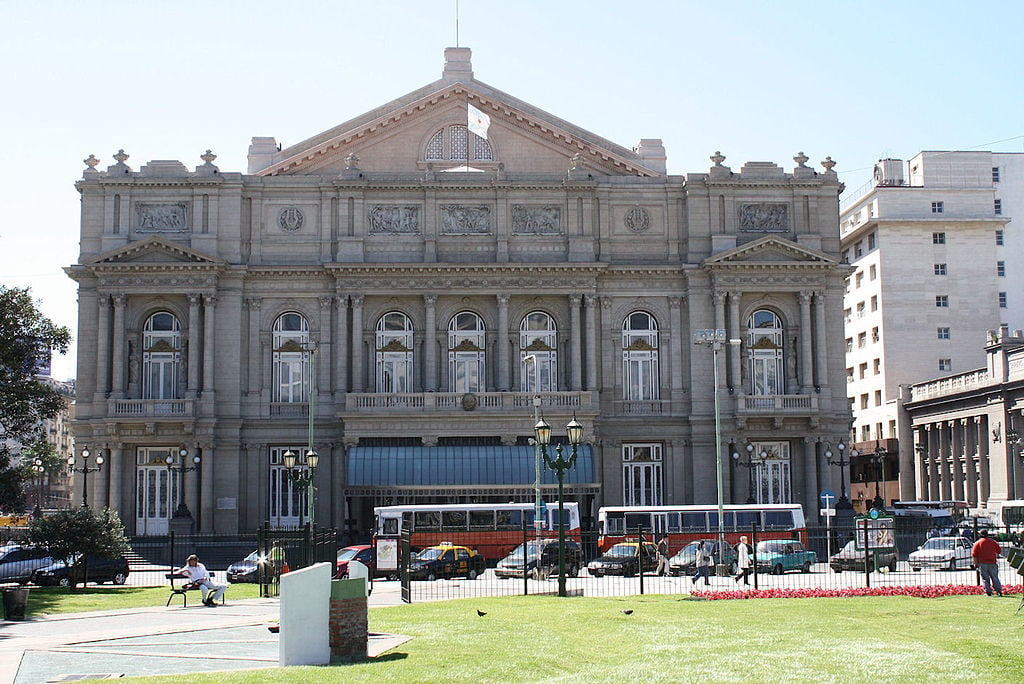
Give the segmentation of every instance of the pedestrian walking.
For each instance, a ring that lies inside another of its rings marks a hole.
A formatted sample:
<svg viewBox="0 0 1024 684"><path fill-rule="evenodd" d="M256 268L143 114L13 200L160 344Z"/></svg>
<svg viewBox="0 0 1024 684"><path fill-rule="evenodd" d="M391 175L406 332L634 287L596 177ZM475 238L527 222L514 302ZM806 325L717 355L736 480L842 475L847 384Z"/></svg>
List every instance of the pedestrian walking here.
<svg viewBox="0 0 1024 684"><path fill-rule="evenodd" d="M709 585L709 568L711 559L711 555L710 551L707 547L707 542L701 540L697 549L695 560L695 573L691 579L693 584L696 584L701 577L703 577L705 585Z"/></svg>
<svg viewBox="0 0 1024 684"><path fill-rule="evenodd" d="M742 578L744 585L749 585L749 577L752 571L752 547L748 544L746 536L741 536L739 542L735 547L737 567L739 571L734 580L737 584Z"/></svg>
<svg viewBox="0 0 1024 684"><path fill-rule="evenodd" d="M986 595L992 596L993 588L998 596L1002 596L1002 585L998 576L998 567L997 563L1001 548L998 542L988 536L988 530L982 529L979 533L979 538L972 548L972 557L980 574Z"/></svg>
<svg viewBox="0 0 1024 684"><path fill-rule="evenodd" d="M658 554L659 558L658 559L657 576L664 576L669 574L669 545L667 535L663 534L657 546Z"/></svg>

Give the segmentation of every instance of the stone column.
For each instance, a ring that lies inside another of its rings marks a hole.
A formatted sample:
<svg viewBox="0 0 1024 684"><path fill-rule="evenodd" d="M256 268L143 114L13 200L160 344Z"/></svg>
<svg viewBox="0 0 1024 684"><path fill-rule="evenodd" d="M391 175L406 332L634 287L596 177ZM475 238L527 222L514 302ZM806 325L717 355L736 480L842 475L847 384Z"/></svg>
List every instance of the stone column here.
<svg viewBox="0 0 1024 684"><path fill-rule="evenodd" d="M816 355L814 356L816 368L814 383L818 388L824 388L829 385L828 370L828 353L827 355L825 308L826 300L824 292L814 292L814 330Z"/></svg>
<svg viewBox="0 0 1024 684"><path fill-rule="evenodd" d="M568 297L570 317L570 387L571 391L579 391L582 387L581 375L582 371L582 338L580 306L581 302L581 295L573 294Z"/></svg>
<svg viewBox="0 0 1024 684"><path fill-rule="evenodd" d="M939 485L940 493L939 499L944 500L950 500L952 497L951 479L951 469L950 464L952 456L952 442L951 438L954 425L954 421L945 421L941 423L940 442L940 460L939 464L940 486Z"/></svg>
<svg viewBox="0 0 1024 684"><path fill-rule="evenodd" d="M124 482L124 473L126 469L130 472L134 472L124 463L126 457L123 445L117 444L110 449L108 457L109 471L109 494L108 499L110 507L118 512L123 522L127 523L130 511L123 509L125 499ZM132 479L132 492L134 492L134 479ZM134 457L134 452L130 451Z"/></svg>
<svg viewBox="0 0 1024 684"><path fill-rule="evenodd" d="M214 508L215 497L214 486L216 470L215 471L216 460L212 445L203 445L200 454L202 459L201 470L195 472L196 477L192 479L192 488L194 493L198 482L201 494L199 504L200 518L200 530L204 533L210 534L216 532Z"/></svg>
<svg viewBox="0 0 1024 684"><path fill-rule="evenodd" d="M109 505L109 492L108 487L109 469L109 465L111 458L111 454L106 444L101 448L97 448L94 457L102 455L105 459L99 471L90 474L90 482L93 486L89 498L91 507L95 509L100 509Z"/></svg>
<svg viewBox="0 0 1024 684"><path fill-rule="evenodd" d="M366 392L364 373L363 324L362 318L364 298L364 294L352 294L351 298L352 306L352 328L351 332L352 348L352 391L358 393Z"/></svg>
<svg viewBox="0 0 1024 684"><path fill-rule="evenodd" d="M940 473L940 464L942 457L942 423L934 423L927 426L929 433L928 458L929 462L928 467L928 491L925 500L940 500L940 495L941 482Z"/></svg>
<svg viewBox="0 0 1024 684"><path fill-rule="evenodd" d="M914 461L915 467L914 480L916 485L915 490L915 500L927 500L928 496L928 455L927 430L924 428L918 428L915 432L916 438L915 447L919 445L923 447L922 451L915 448L915 455Z"/></svg>
<svg viewBox="0 0 1024 684"><path fill-rule="evenodd" d="M200 355L200 307L201 295L197 294L188 295L189 308L187 365L187 385L186 398L192 399L196 398L199 387ZM250 363L250 372L255 364Z"/></svg>
<svg viewBox="0 0 1024 684"><path fill-rule="evenodd" d="M249 297L244 300L249 312L248 348L248 357L245 364L248 368L248 393L252 398L260 393L261 375L260 371L264 362L261 352L260 335L260 308L261 300L257 297ZM190 391L194 387L190 378Z"/></svg>
<svg viewBox="0 0 1024 684"><path fill-rule="evenodd" d="M348 295L335 294L335 301L337 313L335 321L336 329L335 338L337 342L331 358L331 364L335 369L335 384L333 388L336 394L336 401L343 401L342 395L348 391L348 336L346 328L348 309Z"/></svg>
<svg viewBox="0 0 1024 684"><path fill-rule="evenodd" d="M803 437L803 466L805 477L805 489L802 501L806 510L814 511L819 502L818 498L819 488L817 476L817 469L818 457L817 452L818 444L816 440L810 437Z"/></svg>
<svg viewBox="0 0 1024 684"><path fill-rule="evenodd" d="M205 317L203 329L203 362L202 395L203 399L212 403L215 397L214 377L215 347L215 318L216 296L207 294L203 296Z"/></svg>
<svg viewBox="0 0 1024 684"><path fill-rule="evenodd" d="M509 318L508 320L510 295L505 294L496 295L498 315L496 342L497 346L497 391L506 391L510 390L510 357L508 340L509 330Z"/></svg>
<svg viewBox="0 0 1024 684"><path fill-rule="evenodd" d="M965 499L970 507L976 507L978 503L978 480L977 465L978 457L977 432L975 426L977 417L962 420L965 445L966 482L965 489Z"/></svg>
<svg viewBox="0 0 1024 684"><path fill-rule="evenodd" d="M988 424L985 417L978 417L976 420L978 448L979 454L979 475L980 479L979 494L980 498L979 502L986 505L991 495L990 462L989 458L990 454L988 436Z"/></svg>
<svg viewBox="0 0 1024 684"><path fill-rule="evenodd" d="M330 395L331 387L332 331L331 320L333 297L319 297L320 309L320 338L317 350L317 383L318 405L322 406L326 405L327 399Z"/></svg>
<svg viewBox="0 0 1024 684"><path fill-rule="evenodd" d="M800 291L798 296L799 300L801 334L800 339L800 386L802 394L810 394L813 388L813 365L812 342L811 309L811 303L812 293L807 291Z"/></svg>
<svg viewBox="0 0 1024 684"><path fill-rule="evenodd" d="M726 314L725 309L726 293L717 291L712 294L714 308L715 322L715 328L724 330L726 327ZM726 373L721 373L719 377L719 388L725 388L725 383ZM724 345L727 349L728 344Z"/></svg>
<svg viewBox="0 0 1024 684"><path fill-rule="evenodd" d="M424 391L433 392L438 389L437 378L438 350L437 345L436 310L437 294L427 294L423 296L425 309L424 351L423 353L424 371L423 375Z"/></svg>
<svg viewBox="0 0 1024 684"><path fill-rule="evenodd" d="M111 397L116 398L125 398L125 370L127 362L125 351L126 347L125 326L125 311L127 298L125 294L117 294L112 297L114 306L112 376L112 390Z"/></svg>
<svg viewBox="0 0 1024 684"><path fill-rule="evenodd" d="M110 320L110 299L108 295L98 293L97 298L98 305L97 318L97 335L96 382L94 394L94 401L100 403L105 401L108 393L110 374L110 341L111 337ZM95 415L98 409L93 409Z"/></svg>
<svg viewBox="0 0 1024 684"><path fill-rule="evenodd" d="M682 327L680 308L681 297L673 296L669 298L670 352L669 358L670 368L670 389L673 400L677 400L677 395L682 393L683 361L681 350L683 348Z"/></svg>
<svg viewBox="0 0 1024 684"><path fill-rule="evenodd" d="M614 397L617 401L622 397L621 382L621 370L617 371L616 367L621 368L621 361L622 343L621 330L613 332L611 324L611 315L612 297L604 296L599 299L601 311L599 327L599 333L602 337L602 344L607 340L611 346L609 353L602 354L601 358L604 365L602 375L602 382L599 388L614 392Z"/></svg>
<svg viewBox="0 0 1024 684"><path fill-rule="evenodd" d="M734 345L726 343L725 350L728 359L729 377L728 384L737 393L743 393L741 365L742 345ZM726 339L742 339L740 312L741 293L737 291L729 292L729 326Z"/></svg>
<svg viewBox="0 0 1024 684"><path fill-rule="evenodd" d="M598 366L598 342L599 338L597 320L597 309L598 303L595 295L589 294L584 296L584 316L586 335L586 369L585 388L590 391L596 390L598 386L597 382Z"/></svg>
<svg viewBox="0 0 1024 684"><path fill-rule="evenodd" d="M965 458L964 447L964 431L967 420L961 419L951 422L951 473L953 500L964 500L964 462Z"/></svg>

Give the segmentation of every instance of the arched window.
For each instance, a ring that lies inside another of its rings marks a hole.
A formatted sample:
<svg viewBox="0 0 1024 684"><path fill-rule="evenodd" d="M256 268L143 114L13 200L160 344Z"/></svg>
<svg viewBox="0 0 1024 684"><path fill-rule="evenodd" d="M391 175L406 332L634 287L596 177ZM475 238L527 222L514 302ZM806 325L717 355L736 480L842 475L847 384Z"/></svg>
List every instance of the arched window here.
<svg viewBox="0 0 1024 684"><path fill-rule="evenodd" d="M471 165L475 162L489 164L494 162L494 153L488 141L469 131L467 125L451 125L437 131L427 143L425 150L425 161L437 163L449 162L462 165Z"/></svg>
<svg viewBox="0 0 1024 684"><path fill-rule="evenodd" d="M302 315L294 312L289 312L279 316L275 321L273 328L273 367L272 371L273 393L272 401L283 403L299 403L308 401L311 386L310 369L310 358L311 354L308 322Z"/></svg>
<svg viewBox="0 0 1024 684"><path fill-rule="evenodd" d="M412 391L413 385L413 326L408 316L400 312L390 312L383 315L378 321L376 328L376 391L380 393L408 393Z"/></svg>
<svg viewBox="0 0 1024 684"><path fill-rule="evenodd" d="M755 395L777 395L785 393L784 355L783 341L784 331L781 319L770 310L757 310L748 319L747 341L750 379L750 394Z"/></svg>
<svg viewBox="0 0 1024 684"><path fill-rule="evenodd" d="M159 312L150 316L146 321L144 326L142 347L143 381L142 395L144 399L178 399L178 388L181 360L181 333L179 321L173 314L166 312ZM190 362L197 363L199 358L193 358Z"/></svg>
<svg viewBox="0 0 1024 684"><path fill-rule="evenodd" d="M552 317L543 311L534 311L524 317L520 326L520 347L521 391L538 393L557 391L557 327Z"/></svg>
<svg viewBox="0 0 1024 684"><path fill-rule="evenodd" d="M659 336L657 320L647 312L637 311L629 314L624 321L622 333L623 361L623 384L624 400L659 400L659 373L658 360Z"/></svg>
<svg viewBox="0 0 1024 684"><path fill-rule="evenodd" d="M477 314L470 312L460 312L453 317L449 323L448 342L449 384L450 392L471 393L483 392L485 388L484 376L485 364L485 328L482 320Z"/></svg>

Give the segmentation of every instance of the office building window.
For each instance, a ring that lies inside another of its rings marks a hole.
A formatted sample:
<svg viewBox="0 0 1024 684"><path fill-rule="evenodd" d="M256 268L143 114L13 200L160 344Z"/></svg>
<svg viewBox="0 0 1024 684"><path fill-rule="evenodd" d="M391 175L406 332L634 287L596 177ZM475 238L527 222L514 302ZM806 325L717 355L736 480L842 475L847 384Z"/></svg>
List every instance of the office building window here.
<svg viewBox="0 0 1024 684"><path fill-rule="evenodd" d="M860 288L863 280L863 272L859 272L855 274L855 286L856 288Z"/></svg>
<svg viewBox="0 0 1024 684"><path fill-rule="evenodd" d="M938 366L940 371L952 371L952 364L951 359L947 358L943 358L938 360Z"/></svg>
<svg viewBox="0 0 1024 684"><path fill-rule="evenodd" d="M877 295L872 295L870 302L870 310L875 313L878 309L878 299Z"/></svg>
<svg viewBox="0 0 1024 684"><path fill-rule="evenodd" d="M875 375L879 375L881 370L881 366L880 359L877 358L873 360L873 371Z"/></svg>
<svg viewBox="0 0 1024 684"><path fill-rule="evenodd" d="M858 348L862 348L866 347L867 334L864 332L858 334Z"/></svg>
<svg viewBox="0 0 1024 684"><path fill-rule="evenodd" d="M949 304L949 300L948 295L939 295L935 297L935 303L936 307L943 308L948 308Z"/></svg>
<svg viewBox="0 0 1024 684"><path fill-rule="evenodd" d="M865 393L860 395L860 409L867 409L869 406L869 395Z"/></svg>
<svg viewBox="0 0 1024 684"><path fill-rule="evenodd" d="M857 318L863 318L865 313L865 302L859 302L856 307L857 313Z"/></svg>
<svg viewBox="0 0 1024 684"><path fill-rule="evenodd" d="M933 232L933 244L946 244L945 233L943 232Z"/></svg>
<svg viewBox="0 0 1024 684"><path fill-rule="evenodd" d="M934 274L939 276L943 276L947 275L947 264L943 263L934 264Z"/></svg>
<svg viewBox="0 0 1024 684"><path fill-rule="evenodd" d="M874 400L875 406L882 406L882 395L881 390L875 390L874 395Z"/></svg>
<svg viewBox="0 0 1024 684"><path fill-rule="evenodd" d="M853 342L852 338L846 338L846 351L850 353L853 349Z"/></svg>
<svg viewBox="0 0 1024 684"><path fill-rule="evenodd" d="M995 183L1000 182L1000 167L992 167L992 182Z"/></svg>
<svg viewBox="0 0 1024 684"><path fill-rule="evenodd" d="M865 379L867 372L867 363L861 363L859 366L859 379Z"/></svg>
<svg viewBox="0 0 1024 684"><path fill-rule="evenodd" d="M951 335L949 327L937 327L937 339L946 339L946 340L950 339L950 335Z"/></svg>
<svg viewBox="0 0 1024 684"><path fill-rule="evenodd" d="M868 235L867 241L868 249L873 251L876 247L876 236L874 232Z"/></svg>
<svg viewBox="0 0 1024 684"><path fill-rule="evenodd" d="M877 266L873 264L869 266L869 280L874 281L877 277Z"/></svg>
<svg viewBox="0 0 1024 684"><path fill-rule="evenodd" d="M854 370L851 366L846 369L847 375L847 381L849 382L853 382L855 378L854 377Z"/></svg>
<svg viewBox="0 0 1024 684"><path fill-rule="evenodd" d="M857 242L855 246L855 256L858 258L863 256L863 242Z"/></svg>
<svg viewBox="0 0 1024 684"><path fill-rule="evenodd" d="M879 327L878 328L877 326L872 328L872 341L874 342L878 342L880 338Z"/></svg>
<svg viewBox="0 0 1024 684"><path fill-rule="evenodd" d="M939 201L937 202L931 202L931 213L944 213L944 202Z"/></svg>
<svg viewBox="0 0 1024 684"><path fill-rule="evenodd" d="M1002 208L1001 199L994 199L994 214L998 215L1002 215Z"/></svg>
<svg viewBox="0 0 1024 684"><path fill-rule="evenodd" d="M998 292L999 304L999 308L1007 308L1008 306L1007 292Z"/></svg>
<svg viewBox="0 0 1024 684"><path fill-rule="evenodd" d="M997 275L1000 277L1006 277L1006 270L1005 261L997 261Z"/></svg>
<svg viewBox="0 0 1024 684"><path fill-rule="evenodd" d="M1000 229L995 231L996 245L999 246L1004 246L1004 230Z"/></svg>

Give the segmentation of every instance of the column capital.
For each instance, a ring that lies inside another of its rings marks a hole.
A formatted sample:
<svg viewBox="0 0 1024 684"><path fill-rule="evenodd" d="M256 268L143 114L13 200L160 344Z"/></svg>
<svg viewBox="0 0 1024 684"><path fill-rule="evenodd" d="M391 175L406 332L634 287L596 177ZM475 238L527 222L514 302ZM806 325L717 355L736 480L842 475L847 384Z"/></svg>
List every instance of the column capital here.
<svg viewBox="0 0 1024 684"><path fill-rule="evenodd" d="M431 307L435 306L438 298L438 294L434 294L424 294L423 299L426 306Z"/></svg>
<svg viewBox="0 0 1024 684"><path fill-rule="evenodd" d="M112 301L115 307L121 307L125 306L127 298L127 294L123 293L116 293L111 295Z"/></svg>
<svg viewBox="0 0 1024 684"><path fill-rule="evenodd" d="M189 293L187 296L188 301L190 306L194 307L198 307L202 299L202 295L198 293Z"/></svg>
<svg viewBox="0 0 1024 684"><path fill-rule="evenodd" d="M499 306L503 307L507 307L510 301L511 297L509 294L506 293L496 294L496 299Z"/></svg>
<svg viewBox="0 0 1024 684"><path fill-rule="evenodd" d="M801 304L810 304L812 298L814 293L812 291L802 290L798 294L799 300Z"/></svg>
<svg viewBox="0 0 1024 684"><path fill-rule="evenodd" d="M591 308L597 306L597 296L594 294L584 294L584 306L587 308Z"/></svg>
<svg viewBox="0 0 1024 684"><path fill-rule="evenodd" d="M717 291L717 290L711 293L711 297L715 305L720 305L724 303L727 293L724 291Z"/></svg>
<svg viewBox="0 0 1024 684"><path fill-rule="evenodd" d="M203 299L205 306L210 307L215 307L217 303L217 296L213 294L204 294Z"/></svg>
<svg viewBox="0 0 1024 684"><path fill-rule="evenodd" d="M339 310L347 308L348 302L348 294L338 294L336 293L333 299L336 305Z"/></svg>
<svg viewBox="0 0 1024 684"><path fill-rule="evenodd" d="M334 300L333 297L328 296L324 296L319 298L319 302L321 309L326 310L331 309Z"/></svg>
<svg viewBox="0 0 1024 684"><path fill-rule="evenodd" d="M259 310L261 303L261 297L246 297L244 301L245 306L252 310Z"/></svg>
<svg viewBox="0 0 1024 684"><path fill-rule="evenodd" d="M365 299L365 295L360 293L361 294L351 294L350 297L353 307L359 306L360 308L363 304Z"/></svg>
<svg viewBox="0 0 1024 684"><path fill-rule="evenodd" d="M577 293L572 294L568 295L568 300L571 306L575 307L579 306L582 300L582 295Z"/></svg>

